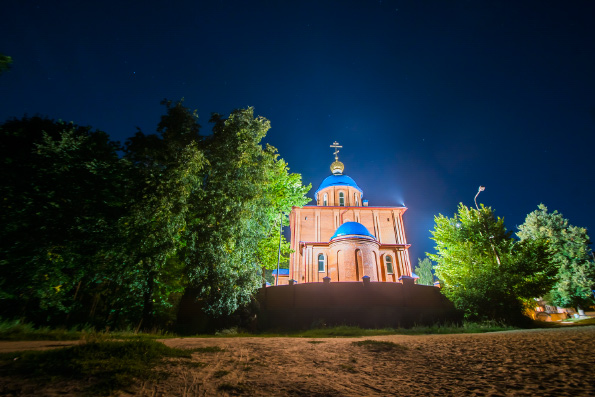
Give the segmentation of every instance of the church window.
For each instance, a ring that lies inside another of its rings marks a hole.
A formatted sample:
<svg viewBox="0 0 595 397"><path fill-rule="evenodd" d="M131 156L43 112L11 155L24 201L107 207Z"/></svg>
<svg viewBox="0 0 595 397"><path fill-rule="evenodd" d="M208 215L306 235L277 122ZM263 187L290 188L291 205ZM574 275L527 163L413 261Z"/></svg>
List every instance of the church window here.
<svg viewBox="0 0 595 397"><path fill-rule="evenodd" d="M319 254L318 257L318 271L321 272L325 272L325 258L323 254Z"/></svg>
<svg viewBox="0 0 595 397"><path fill-rule="evenodd" d="M388 255L386 255L385 260L387 271L388 274L394 274L393 265L392 257Z"/></svg>
<svg viewBox="0 0 595 397"><path fill-rule="evenodd" d="M341 192L339 194L339 206L345 206L345 199L344 194L345 193Z"/></svg>
<svg viewBox="0 0 595 397"><path fill-rule="evenodd" d="M323 202L323 206L327 206L328 204L328 197L326 193L324 195Z"/></svg>
<svg viewBox="0 0 595 397"><path fill-rule="evenodd" d="M356 193L354 196L355 200L354 199L355 203L355 206L359 206L357 195Z"/></svg>

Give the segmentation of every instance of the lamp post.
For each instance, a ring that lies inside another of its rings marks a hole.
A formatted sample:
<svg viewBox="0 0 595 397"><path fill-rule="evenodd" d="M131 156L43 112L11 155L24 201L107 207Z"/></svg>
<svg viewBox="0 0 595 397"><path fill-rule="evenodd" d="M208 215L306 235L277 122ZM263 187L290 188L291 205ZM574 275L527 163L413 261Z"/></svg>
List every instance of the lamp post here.
<svg viewBox="0 0 595 397"><path fill-rule="evenodd" d="M476 209L479 210L478 205L476 200L478 195L479 195L479 193L485 190L485 187L483 186L479 186L478 191L474 198L475 206L476 204Z"/></svg>
<svg viewBox="0 0 595 397"><path fill-rule="evenodd" d="M479 194L480 193L485 190L485 186L479 186L478 191L474 198L475 206L476 204L476 209L479 211L478 205L476 200ZM496 260L499 266L501 264L499 256L492 242L490 240L490 245L494 253ZM493 236L489 237L492 238L493 238Z"/></svg>

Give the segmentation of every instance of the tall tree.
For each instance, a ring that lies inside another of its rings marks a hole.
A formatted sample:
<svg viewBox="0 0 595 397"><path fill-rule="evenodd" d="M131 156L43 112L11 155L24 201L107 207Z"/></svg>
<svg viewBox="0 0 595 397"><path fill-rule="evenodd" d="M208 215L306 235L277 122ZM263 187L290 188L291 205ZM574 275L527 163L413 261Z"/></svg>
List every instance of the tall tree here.
<svg viewBox="0 0 595 397"><path fill-rule="evenodd" d="M457 213L451 218L441 215L435 217L435 226L431 237L436 243L437 254L427 255L437 263L435 269L437 277L444 282L443 292L459 309L463 310L467 318L480 320L489 319L503 321L512 323L522 321L523 317L524 302L540 295L551 287L554 270L550 263L549 255L540 241L531 241L517 242L511 236L511 232L505 229L503 219L495 217L490 207L482 207L478 210L460 204Z"/></svg>
<svg viewBox="0 0 595 397"><path fill-rule="evenodd" d="M254 117L252 108L233 111L227 119L215 113L211 120L214 124L213 134L205 139L203 148L210 164L203 180L204 195L195 197L193 217L186 230L185 258L191 283L198 291L198 295L203 301L208 312L215 314L225 314L233 312L238 306L248 303L252 295L261 284L261 267L271 265L270 249L272 245L262 241L277 236L280 214L289 212L292 205L302 205L305 201L304 195L309 188L301 186L301 176L289 173L285 162L279 160L275 148L268 146L263 148L261 142L270 127L269 121L262 117Z"/></svg>
<svg viewBox="0 0 595 397"><path fill-rule="evenodd" d="M123 269L119 280L121 285L128 289L128 294L138 298L126 305L128 313L141 314L141 324L150 330L154 325L156 315L163 321L171 320L174 314L172 309L185 287L184 264L178 257L178 251L185 245L182 238L191 213L191 201L202 194L203 169L207 163L199 147L201 138L196 113L183 106L183 102L162 101L166 108L157 129L158 135L145 135L140 131L126 142L126 158L133 163L135 172L131 180L129 194L129 212L120 224L126 238L127 250L122 252Z"/></svg>
<svg viewBox="0 0 595 397"><path fill-rule="evenodd" d="M540 241L545 244L552 256L553 263L557 270L555 283L547 296L553 304L564 307L579 306L586 306L594 303L592 292L595 287L595 264L590 247L590 240L585 228L573 226L558 211L548 212L546 205L540 204L536 210L527 215L524 223L518 227L517 236L523 241Z"/></svg>
<svg viewBox="0 0 595 397"><path fill-rule="evenodd" d="M432 261L427 257L423 259L418 258L418 265L415 269L415 273L419 276L418 284L432 286L434 283L434 276L432 271L433 267Z"/></svg>

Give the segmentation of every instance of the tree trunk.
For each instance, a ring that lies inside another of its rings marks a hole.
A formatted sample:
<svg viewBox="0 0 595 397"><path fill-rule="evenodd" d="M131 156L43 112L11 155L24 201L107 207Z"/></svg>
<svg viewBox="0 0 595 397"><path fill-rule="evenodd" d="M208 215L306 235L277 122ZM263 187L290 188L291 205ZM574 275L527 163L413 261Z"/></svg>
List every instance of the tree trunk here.
<svg viewBox="0 0 595 397"><path fill-rule="evenodd" d="M153 299L155 272L151 270L148 274L147 285L143 295L143 307L142 320L141 320L144 325L144 329L149 330L153 325L153 310L154 306L153 303Z"/></svg>

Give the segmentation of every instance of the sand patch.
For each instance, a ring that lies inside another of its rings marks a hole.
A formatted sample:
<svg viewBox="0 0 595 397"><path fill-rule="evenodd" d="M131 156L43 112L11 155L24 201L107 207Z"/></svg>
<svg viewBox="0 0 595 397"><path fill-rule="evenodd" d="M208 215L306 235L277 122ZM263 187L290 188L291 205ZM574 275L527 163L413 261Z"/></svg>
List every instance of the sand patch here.
<svg viewBox="0 0 595 397"><path fill-rule="evenodd" d="M167 346L182 348L198 348L219 347L194 353L192 360L170 359L160 369L170 372L170 378L156 382L140 381L138 385L119 394L123 396L205 396L222 395L271 396L460 396L595 396L595 326L472 334L407 336L400 335L351 338L181 338L162 340ZM52 384L41 390L33 384L0 377L0 391L10 391L15 395L79 395L80 386L75 383ZM78 342L35 342L0 342L0 349L13 349L49 348ZM353 344L364 340L384 341L390 344Z"/></svg>

